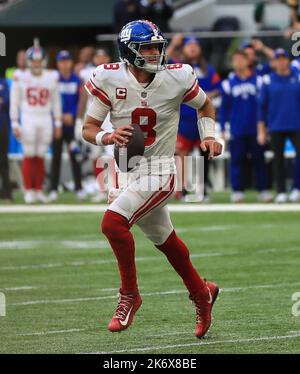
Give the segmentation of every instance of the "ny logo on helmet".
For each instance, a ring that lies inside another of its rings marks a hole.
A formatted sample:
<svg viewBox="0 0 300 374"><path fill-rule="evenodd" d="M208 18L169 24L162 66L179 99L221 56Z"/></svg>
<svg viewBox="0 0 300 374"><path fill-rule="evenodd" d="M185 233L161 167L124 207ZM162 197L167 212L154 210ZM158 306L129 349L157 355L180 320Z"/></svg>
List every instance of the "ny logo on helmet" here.
<svg viewBox="0 0 300 374"><path fill-rule="evenodd" d="M130 40L131 36L132 29L131 29L126 28L122 30L120 36L120 41L123 42L128 42Z"/></svg>

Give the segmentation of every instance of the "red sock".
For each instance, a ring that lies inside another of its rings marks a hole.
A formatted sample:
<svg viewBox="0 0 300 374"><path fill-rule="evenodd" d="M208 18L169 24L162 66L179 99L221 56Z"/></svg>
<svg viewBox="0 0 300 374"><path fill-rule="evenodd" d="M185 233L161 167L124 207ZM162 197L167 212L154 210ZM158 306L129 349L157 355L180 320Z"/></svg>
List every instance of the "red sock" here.
<svg viewBox="0 0 300 374"><path fill-rule="evenodd" d="M118 265L121 278L121 288L123 293L137 293L138 291L136 270L135 263L135 247L133 237L130 231L130 226L126 218L115 212L107 210L104 215L102 222L102 231L107 238L114 252L118 262Z"/></svg>
<svg viewBox="0 0 300 374"><path fill-rule="evenodd" d="M34 157L24 157L22 161L22 170L23 182L25 190L29 190L34 188Z"/></svg>
<svg viewBox="0 0 300 374"><path fill-rule="evenodd" d="M102 167L97 166L97 163L98 159L93 161L94 171L94 175L96 178L99 174L101 172L105 169Z"/></svg>
<svg viewBox="0 0 300 374"><path fill-rule="evenodd" d="M41 157L36 156L35 159L35 189L38 191L42 190L43 183L44 179L45 170L44 169L44 159Z"/></svg>
<svg viewBox="0 0 300 374"><path fill-rule="evenodd" d="M104 171L105 169L105 168L97 166L98 159L93 161L94 167L94 175L98 184L99 188L100 191L103 192L106 190L105 185L104 179L105 175Z"/></svg>
<svg viewBox="0 0 300 374"><path fill-rule="evenodd" d="M196 270L193 266L190 260L189 252L186 246L180 238L176 234L174 230L173 231L168 238L162 245L155 246L165 254L168 260L173 267L176 271L181 277L186 287L192 296L196 295L206 296L207 292L207 288L203 279L199 275Z"/></svg>

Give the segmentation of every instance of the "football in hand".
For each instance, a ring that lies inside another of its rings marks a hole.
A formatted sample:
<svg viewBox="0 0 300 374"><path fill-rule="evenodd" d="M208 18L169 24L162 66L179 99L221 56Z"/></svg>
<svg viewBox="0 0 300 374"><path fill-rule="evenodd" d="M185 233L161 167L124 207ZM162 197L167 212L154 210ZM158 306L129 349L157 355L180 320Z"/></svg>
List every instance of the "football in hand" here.
<svg viewBox="0 0 300 374"><path fill-rule="evenodd" d="M119 168L122 172L127 172L131 170L136 167L139 162L144 154L145 149L145 145L144 134L139 125L132 125L134 129L132 132L132 136L128 138L129 140L126 146L120 147L115 144L114 152L114 156L117 164Z"/></svg>

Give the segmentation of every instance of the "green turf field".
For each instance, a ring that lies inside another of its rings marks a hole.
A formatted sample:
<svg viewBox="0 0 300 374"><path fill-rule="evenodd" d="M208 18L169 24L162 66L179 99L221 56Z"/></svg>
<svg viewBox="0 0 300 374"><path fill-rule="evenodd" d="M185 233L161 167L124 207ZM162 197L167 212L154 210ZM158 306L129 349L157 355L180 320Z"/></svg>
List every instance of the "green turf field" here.
<svg viewBox="0 0 300 374"><path fill-rule="evenodd" d="M95 204L91 202L91 196L89 196L83 201L79 201L75 196L74 192L67 192L63 191L65 192L60 193L57 202L53 203L56 204ZM230 191L225 191L223 192L211 192L210 195L212 203L230 203ZM245 203L257 203L257 195L256 191L250 190L245 192ZM20 204L24 204L23 194L20 190L13 193L14 199L14 203ZM0 200L1 205L12 205L12 203ZM171 203L180 203L174 197ZM273 191L273 192L275 196L275 192Z"/></svg>
<svg viewBox="0 0 300 374"><path fill-rule="evenodd" d="M143 236L138 228L134 228L140 289L143 296L143 304L129 330L119 334L111 334L107 329L107 325L116 305L119 280L114 257L103 236L98 233L101 214L86 213L42 214L0 214L0 290L6 295L7 317L0 317L0 353L78 353L82 352L175 353L300 353L300 318L292 315L292 293L300 291L300 231L300 213L281 213L177 213L172 215L175 227L190 249L194 263L202 275L217 281L223 291L215 306L213 325L206 339L198 340L193 336L195 313L188 300L187 294L177 274L171 269L163 256Z"/></svg>

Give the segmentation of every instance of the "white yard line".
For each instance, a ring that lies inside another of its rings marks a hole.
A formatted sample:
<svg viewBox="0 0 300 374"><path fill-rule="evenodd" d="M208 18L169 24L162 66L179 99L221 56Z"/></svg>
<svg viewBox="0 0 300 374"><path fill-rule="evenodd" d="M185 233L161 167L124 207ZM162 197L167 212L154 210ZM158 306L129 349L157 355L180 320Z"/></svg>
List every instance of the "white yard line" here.
<svg viewBox="0 0 300 374"><path fill-rule="evenodd" d="M18 291L29 290L36 289L39 287L31 286L18 286L14 287L2 288L0 286L0 290L7 291Z"/></svg>
<svg viewBox="0 0 300 374"><path fill-rule="evenodd" d="M193 227L186 228L184 227L180 227L176 228L176 232L178 233L193 232L206 232L221 231L225 231L233 229L235 229L241 226L242 225L234 225L231 224L227 225L217 225L205 226L201 225Z"/></svg>
<svg viewBox="0 0 300 374"><path fill-rule="evenodd" d="M40 289L49 290L58 288L55 286L16 286L14 287L0 287L0 291L10 292L21 291L34 290ZM100 288L94 287L95 292L101 292L105 293L110 292L116 292L116 294L119 290L119 286L118 288ZM66 288L71 288L78 289L87 288L91 289L91 287L87 285L75 284L74 283L71 287L69 286ZM139 287L140 291L144 287Z"/></svg>
<svg viewBox="0 0 300 374"><path fill-rule="evenodd" d="M96 265L113 264L117 262L114 258L112 259L103 260L87 261L81 261L61 263L50 263L38 264L20 265L4 266L0 266L0 270L4 271L17 270L24 270L45 269L63 267L75 267ZM228 256L237 254L239 252L229 252L227 253L206 253L192 254L190 258L203 258L224 256ZM162 260L160 256L149 256L147 257L136 257L136 262L147 261L158 261Z"/></svg>
<svg viewBox="0 0 300 374"><path fill-rule="evenodd" d="M295 339L300 337L300 331L289 331L289 334L285 335L268 336L247 338L237 339L232 339L211 341L205 341L205 339L201 341L192 343L183 343L179 344L154 346L140 347L118 350L111 351L93 352L88 354L106 354L129 353L142 352L162 350L178 348L194 347L209 346L207 345L231 344L254 343L260 341L271 341L278 340ZM55 330L36 332L25 333L15 334L18 336L42 336L54 334L58 334L75 333L79 332L88 331L88 329L84 329L72 328L74 329ZM158 334L148 335L148 337L164 337L178 335L188 335L188 334L192 336L193 332L178 332L162 334Z"/></svg>
<svg viewBox="0 0 300 374"><path fill-rule="evenodd" d="M46 242L47 246L52 245L55 249L59 248L75 250L101 249L109 249L110 247L106 240L85 240L87 241L79 240L52 240L51 238L44 240L18 240L4 241L0 241L0 251L9 250L19 250L38 249L43 248Z"/></svg>
<svg viewBox="0 0 300 374"><path fill-rule="evenodd" d="M179 331L175 332L166 333L156 334L151 334L145 336L151 338L153 337L155 338L156 337L164 337L180 335L189 335L193 333L192 330L188 332L187 331L181 332L177 332Z"/></svg>
<svg viewBox="0 0 300 374"><path fill-rule="evenodd" d="M287 252L299 251L299 247L289 247L285 248L269 248L257 250L258 253L261 254L275 253L280 252L282 254L286 253Z"/></svg>
<svg viewBox="0 0 300 374"><path fill-rule="evenodd" d="M25 306L29 305L50 304L58 304L82 302L95 301L114 299L116 299L118 295L113 295L102 296L88 297L67 299L57 299L37 300L21 302L13 303L7 305L9 306ZM296 283L282 284L256 285L243 287L229 288L222 288L221 291L224 292L237 292L254 289L281 288L295 286L300 285L300 282L294 282ZM141 293L141 297L153 296L174 295L186 293L188 292L184 289L179 290L157 291L158 292Z"/></svg>
<svg viewBox="0 0 300 374"><path fill-rule="evenodd" d="M260 289L277 288L281 288L289 285L294 286L300 285L300 282L296 282L288 285L280 284L272 284L248 286L242 287L224 288L220 291L225 292L236 292L245 291L249 289ZM0 291L4 291L9 292L33 290L42 289L46 289L48 290L52 288L48 286L16 286L14 287L9 287L1 288L0 286ZM87 301L92 300L98 300L98 298L103 299L108 299L115 298L118 292L120 288L95 288L95 292L105 292L103 293L111 292L115 292L116 294L102 297L91 298L87 298ZM142 294L142 296L161 295L178 294L185 293L185 290L173 290L169 291L165 291L152 293L148 293ZM73 288L80 288L80 285L75 284ZM86 299L75 299L79 301L83 301ZM73 303L74 298L69 300ZM34 303L40 303L39 301L34 301ZM24 306L24 303L19 304ZM26 305L32 305L26 303ZM43 299L41 302L44 303ZM140 291L142 288L140 286ZM28 303L32 303L31 301Z"/></svg>
<svg viewBox="0 0 300 374"><path fill-rule="evenodd" d="M78 332L86 331L86 329L79 329L73 328L75 329L57 330L48 331L38 332L27 333L15 334L18 336L39 336L53 334L67 333Z"/></svg>
<svg viewBox="0 0 300 374"><path fill-rule="evenodd" d="M204 205L200 204L169 204L168 206L170 211L182 213L191 212L294 212L300 212L300 204L252 204L208 204ZM75 212L86 213L93 212L95 213L104 212L108 206L103 204L95 205L71 205L64 204L60 205L36 205L30 206L22 205L0 206L0 213L71 213Z"/></svg>
<svg viewBox="0 0 300 374"><path fill-rule="evenodd" d="M65 299L51 300L52 299L46 300L42 300L30 301L14 303L8 304L8 306L18 306L35 305L42 304L71 303L82 302L91 301L95 301L113 299L117 299L117 294L113 295L105 296L87 297L83 298ZM146 293L142 293L141 296L157 296L175 294L184 293L188 292L185 290L172 290L168 291L158 292Z"/></svg>
<svg viewBox="0 0 300 374"><path fill-rule="evenodd" d="M222 340L212 341L204 341L192 343L179 344L173 345L152 346L144 347L139 347L127 349L111 351L107 352L94 352L91 354L106 354L125 353L142 352L153 351L178 348L204 346L210 345L227 344L249 343L253 342L264 341L280 340L300 338L300 331L294 334L278 336L269 336L253 338L235 339Z"/></svg>

